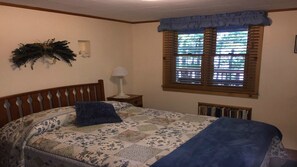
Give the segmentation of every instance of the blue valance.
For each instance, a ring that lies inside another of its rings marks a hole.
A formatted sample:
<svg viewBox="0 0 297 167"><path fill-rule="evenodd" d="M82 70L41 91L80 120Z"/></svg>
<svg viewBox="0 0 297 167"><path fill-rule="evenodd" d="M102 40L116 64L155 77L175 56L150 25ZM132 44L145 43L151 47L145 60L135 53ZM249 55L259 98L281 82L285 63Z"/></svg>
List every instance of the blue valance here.
<svg viewBox="0 0 297 167"><path fill-rule="evenodd" d="M194 31L201 30L205 28L214 27L214 28L231 27L243 27L251 25L262 25L264 26L271 25L271 20L267 17L267 12L263 11L245 11L241 12L238 12L221 14L211 15L194 16L175 18L169 18L161 19L160 22L158 29L159 32L168 30L175 31Z"/></svg>

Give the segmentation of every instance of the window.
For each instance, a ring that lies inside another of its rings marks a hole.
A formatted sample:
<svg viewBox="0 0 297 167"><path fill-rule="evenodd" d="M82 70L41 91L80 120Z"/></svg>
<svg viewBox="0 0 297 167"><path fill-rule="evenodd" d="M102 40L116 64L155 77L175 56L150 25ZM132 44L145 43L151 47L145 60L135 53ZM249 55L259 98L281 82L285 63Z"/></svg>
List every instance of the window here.
<svg viewBox="0 0 297 167"><path fill-rule="evenodd" d="M178 34L178 49L176 59L176 82L178 83L199 84L201 83L201 70L203 50L203 42L204 34L202 33L197 33L195 34Z"/></svg>
<svg viewBox="0 0 297 167"><path fill-rule="evenodd" d="M247 53L247 49L248 29L243 29L245 30L240 29L240 30L225 31L217 32L216 43L216 47L214 59L213 85L226 86L243 87L244 75L245 61L245 57Z"/></svg>
<svg viewBox="0 0 297 167"><path fill-rule="evenodd" d="M167 90L204 93L248 97L256 98L258 95L258 86L260 62L262 42L263 30L263 26L250 26L249 28L223 29L208 28L203 31L205 32L193 33L181 33L170 31L163 32L163 38L164 42L163 49L163 89Z"/></svg>

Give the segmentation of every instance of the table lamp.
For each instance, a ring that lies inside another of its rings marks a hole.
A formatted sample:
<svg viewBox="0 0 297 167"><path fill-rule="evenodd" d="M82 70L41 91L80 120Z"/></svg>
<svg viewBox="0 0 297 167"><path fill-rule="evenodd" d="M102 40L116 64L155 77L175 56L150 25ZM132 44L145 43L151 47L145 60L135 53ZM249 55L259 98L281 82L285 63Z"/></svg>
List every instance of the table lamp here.
<svg viewBox="0 0 297 167"><path fill-rule="evenodd" d="M128 73L126 69L122 67L117 67L113 69L112 74L113 77L117 77L119 78L120 86L119 94L114 97L115 98L128 98L129 96L124 93L123 88L123 81L124 75L125 77Z"/></svg>

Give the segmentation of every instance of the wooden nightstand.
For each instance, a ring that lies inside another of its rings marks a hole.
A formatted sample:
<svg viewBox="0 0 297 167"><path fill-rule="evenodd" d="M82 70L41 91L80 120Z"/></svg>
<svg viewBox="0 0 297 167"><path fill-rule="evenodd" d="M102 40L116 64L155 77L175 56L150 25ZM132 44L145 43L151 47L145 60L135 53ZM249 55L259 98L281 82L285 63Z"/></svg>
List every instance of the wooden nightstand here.
<svg viewBox="0 0 297 167"><path fill-rule="evenodd" d="M115 95L110 97L107 97L107 100L112 101L126 102L138 107L143 107L142 96L143 95L139 95L127 94L131 97L127 98L114 98Z"/></svg>

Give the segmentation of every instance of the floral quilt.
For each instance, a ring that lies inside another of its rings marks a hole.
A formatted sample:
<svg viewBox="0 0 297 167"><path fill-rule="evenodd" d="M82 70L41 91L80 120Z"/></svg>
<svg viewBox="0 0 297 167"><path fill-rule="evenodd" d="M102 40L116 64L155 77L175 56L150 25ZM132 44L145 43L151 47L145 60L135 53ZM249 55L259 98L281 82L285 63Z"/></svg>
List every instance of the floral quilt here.
<svg viewBox="0 0 297 167"><path fill-rule="evenodd" d="M130 167L144 167L149 166L187 141L217 119L213 117L185 114L158 110L147 108L139 108L126 103L114 102L107 102L114 105L116 111L123 121L120 123L113 123L79 127L74 124L76 116L74 107L64 107L50 110L30 115L18 120L9 123L0 130L0 150L9 150L8 153L1 151L0 166L21 166L40 167L44 166L59 167L69 166L73 167L78 166L83 167L97 166Z"/></svg>

